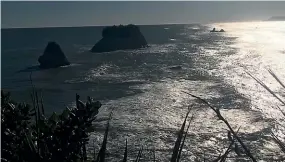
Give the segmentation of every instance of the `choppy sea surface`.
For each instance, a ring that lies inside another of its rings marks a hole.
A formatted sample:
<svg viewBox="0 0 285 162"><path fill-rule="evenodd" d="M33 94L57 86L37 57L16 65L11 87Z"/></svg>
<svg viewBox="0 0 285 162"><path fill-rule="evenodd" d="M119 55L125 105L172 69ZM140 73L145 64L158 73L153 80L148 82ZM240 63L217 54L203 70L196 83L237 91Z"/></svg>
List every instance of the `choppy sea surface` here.
<svg viewBox="0 0 285 162"><path fill-rule="evenodd" d="M96 54L88 52L101 37L102 27L41 28L27 29L1 29L1 85L3 89L11 92L12 98L18 101L31 101L29 94L31 90L30 76L31 72L34 85L42 91L45 107L48 113L55 111L60 112L67 106L75 106L75 94L79 93L84 101L88 95L100 101L103 105L94 124L95 131L90 133L90 152L94 146L98 151L103 138L103 134L110 111L113 110L113 116L110 125L109 139L107 147L108 157L107 161L117 161L123 158L125 139L128 139L129 159L135 159L139 149L143 146L142 161L152 161L154 148L156 161L169 161L178 131L189 107L194 118L189 129L182 155L182 161L201 161L205 158L212 159L219 155L229 144L226 125L219 121L212 110L183 92L190 93L204 98L212 105L221 109L222 114L236 131L240 126L239 134L256 158L265 161L283 156L279 148L272 140L269 133L272 129L281 138L284 131L284 117L276 106L285 111L285 107L245 72L250 73L261 80L267 85L281 98L285 98L285 92L275 79L269 74L268 69L274 71L281 80L285 81L285 22L241 22L235 23L176 25L165 25L139 26L150 46L144 49L119 51ZM55 41L59 43L72 65L54 69L40 70L36 68L38 64L37 59L42 53L48 41ZM231 153L229 161L248 161L244 156L237 157ZM214 27L218 29L222 28L227 32L221 33L212 33L208 32ZM174 66L182 66L181 70L170 70Z"/></svg>

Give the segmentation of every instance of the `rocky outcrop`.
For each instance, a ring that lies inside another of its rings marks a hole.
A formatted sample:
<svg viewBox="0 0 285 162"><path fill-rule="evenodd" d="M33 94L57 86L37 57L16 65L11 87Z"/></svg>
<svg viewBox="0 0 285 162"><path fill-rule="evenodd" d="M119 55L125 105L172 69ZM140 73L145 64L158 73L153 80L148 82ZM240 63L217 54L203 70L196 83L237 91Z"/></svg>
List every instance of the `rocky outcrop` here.
<svg viewBox="0 0 285 162"><path fill-rule="evenodd" d="M215 28L214 28L209 32L217 32Z"/></svg>
<svg viewBox="0 0 285 162"><path fill-rule="evenodd" d="M134 25L129 25L125 26L121 25L119 26L105 27L102 32L102 37L103 37L100 41L95 44L91 50L91 52L99 53L102 52L107 52L119 50L132 49L136 49L140 48L147 47L147 43L145 38L142 34L138 26Z"/></svg>
<svg viewBox="0 0 285 162"><path fill-rule="evenodd" d="M49 42L47 46L44 51L43 55L38 58L38 62L40 63L40 68L54 68L67 65L70 65L70 63L67 59L60 47L56 42Z"/></svg>
<svg viewBox="0 0 285 162"><path fill-rule="evenodd" d="M168 69L172 70L182 70L182 66L178 65L174 66L173 66Z"/></svg>
<svg viewBox="0 0 285 162"><path fill-rule="evenodd" d="M213 30L209 31L212 32L226 32L224 31L226 30L222 29L219 31L217 31L214 27Z"/></svg>

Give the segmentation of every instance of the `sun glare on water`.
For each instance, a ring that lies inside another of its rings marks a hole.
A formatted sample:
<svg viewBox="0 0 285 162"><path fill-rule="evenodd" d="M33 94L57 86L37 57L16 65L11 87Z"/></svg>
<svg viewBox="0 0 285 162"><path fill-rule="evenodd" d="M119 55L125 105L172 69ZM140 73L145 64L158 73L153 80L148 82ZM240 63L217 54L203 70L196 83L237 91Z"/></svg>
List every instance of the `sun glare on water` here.
<svg viewBox="0 0 285 162"><path fill-rule="evenodd" d="M275 107L279 106L284 111L285 109L283 105L267 91L245 72L251 73L255 77L259 78L263 82L275 93L284 100L285 98L284 88L272 77L268 71L270 69L276 74L281 81L285 82L285 48L284 44L285 36L285 22L251 22L231 23L213 24L218 28L222 28L226 30L226 35L232 37L236 37L233 44L229 46L237 50L237 54L228 56L222 59L223 60L220 64L220 70L226 81L235 87L236 90L245 96L250 99L252 109L261 112L265 119L271 119L280 124L284 123L283 117L280 111ZM278 127L276 131L284 131L282 128Z"/></svg>

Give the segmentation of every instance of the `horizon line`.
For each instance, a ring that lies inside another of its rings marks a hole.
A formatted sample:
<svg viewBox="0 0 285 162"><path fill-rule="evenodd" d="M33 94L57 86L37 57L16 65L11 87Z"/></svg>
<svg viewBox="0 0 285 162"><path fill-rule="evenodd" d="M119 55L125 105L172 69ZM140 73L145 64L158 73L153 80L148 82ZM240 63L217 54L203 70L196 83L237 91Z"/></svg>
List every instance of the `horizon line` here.
<svg viewBox="0 0 285 162"><path fill-rule="evenodd" d="M132 24L140 26L144 26L161 25L185 25L198 24L205 25L221 23L228 23L245 22L256 22L265 21L263 20L235 20L231 21L227 21L213 22L201 23L197 22L189 23L169 23L151 24L135 24L133 23L123 24L103 25L94 25L76 26L47 26L29 27L12 27L2 28L2 23L1 26L1 30L14 29L37 29L54 28L73 28L90 27L104 27L118 25L125 25Z"/></svg>

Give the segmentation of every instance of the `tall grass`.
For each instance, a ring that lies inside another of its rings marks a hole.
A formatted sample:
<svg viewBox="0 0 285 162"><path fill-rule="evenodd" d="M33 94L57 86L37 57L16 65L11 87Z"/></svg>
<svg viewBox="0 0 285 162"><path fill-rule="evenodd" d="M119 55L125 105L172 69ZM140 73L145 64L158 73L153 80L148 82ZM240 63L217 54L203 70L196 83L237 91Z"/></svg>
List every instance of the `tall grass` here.
<svg viewBox="0 0 285 162"><path fill-rule="evenodd" d="M283 105L281 106L285 106L285 99L283 99L280 97L269 88L264 82L257 78L252 75L251 73L247 72L251 77L265 89L275 98ZM283 153L285 153L285 138L283 141L278 138L274 133L274 132L271 131L271 135L274 141L280 148ZM285 92L285 86L284 84L274 72L270 69L268 71L273 78L278 82L283 89L283 92ZM276 106L283 116L285 120L285 112L278 106Z"/></svg>
<svg viewBox="0 0 285 162"><path fill-rule="evenodd" d="M251 153L250 151L241 139L236 133L231 126L227 120L221 115L220 110L219 108L215 108L212 106L205 100L200 97L194 95L186 92L183 92L197 99L211 108L216 114L219 120L223 121L227 126L230 131L231 135L232 133L235 139L236 138L237 140L243 148L244 149L247 156L250 157L253 162L257 162L257 161Z"/></svg>

